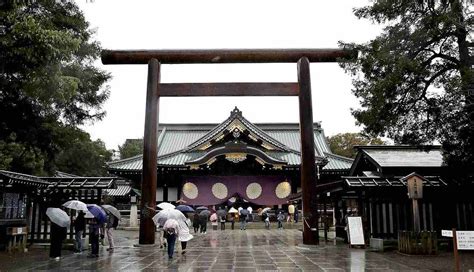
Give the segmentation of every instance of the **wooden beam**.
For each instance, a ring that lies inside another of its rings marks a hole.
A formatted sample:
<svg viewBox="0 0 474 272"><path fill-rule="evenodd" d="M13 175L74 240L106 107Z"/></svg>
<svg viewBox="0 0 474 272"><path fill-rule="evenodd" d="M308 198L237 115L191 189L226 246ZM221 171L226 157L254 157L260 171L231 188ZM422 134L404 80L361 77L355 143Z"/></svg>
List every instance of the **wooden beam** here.
<svg viewBox="0 0 474 272"><path fill-rule="evenodd" d="M355 59L357 56L357 51L335 48L329 49L216 49L194 50L103 50L101 54L102 64L147 64L150 59L154 58L163 64L220 63L296 63L300 58L305 57L311 62L335 62L339 59Z"/></svg>
<svg viewBox="0 0 474 272"><path fill-rule="evenodd" d="M308 58L304 57L298 61L297 67L299 87L299 106L300 124L301 146L301 183L302 191L303 213L303 244L319 244L318 213L316 200L316 169L315 160L314 135L312 105L310 73L310 62Z"/></svg>
<svg viewBox="0 0 474 272"><path fill-rule="evenodd" d="M173 84L167 83L165 84L160 84L160 96L165 97L201 96L298 96L298 83L177 83Z"/></svg>
<svg viewBox="0 0 474 272"><path fill-rule="evenodd" d="M160 63L155 59L151 59L148 64L148 80L147 85L146 108L144 136L143 165L142 180L141 189L142 187L141 210L139 240L139 244L154 244L155 240L155 234L156 228L152 219L156 205L157 171L157 145L158 113L160 69Z"/></svg>

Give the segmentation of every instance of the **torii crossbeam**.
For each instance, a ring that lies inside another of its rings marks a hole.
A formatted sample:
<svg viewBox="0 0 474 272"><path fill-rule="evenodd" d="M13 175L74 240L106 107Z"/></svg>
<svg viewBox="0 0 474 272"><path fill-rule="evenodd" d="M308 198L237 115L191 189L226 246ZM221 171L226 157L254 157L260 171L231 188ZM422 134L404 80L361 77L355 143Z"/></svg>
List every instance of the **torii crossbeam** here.
<svg viewBox="0 0 474 272"><path fill-rule="evenodd" d="M158 104L160 96L283 96L299 96L300 131L301 137L301 179L303 210L303 244L319 244L317 204L315 155L311 90L310 73L310 62L335 62L339 59L355 59L357 52L343 49L222 49L220 50L103 50L102 55L102 64L148 64L148 76L146 106L143 161L141 213L139 244L154 244L155 238L155 227L152 219L156 206L157 168L157 146ZM297 62L298 82L290 83L194 83L160 84L160 64L223 63L294 63Z"/></svg>

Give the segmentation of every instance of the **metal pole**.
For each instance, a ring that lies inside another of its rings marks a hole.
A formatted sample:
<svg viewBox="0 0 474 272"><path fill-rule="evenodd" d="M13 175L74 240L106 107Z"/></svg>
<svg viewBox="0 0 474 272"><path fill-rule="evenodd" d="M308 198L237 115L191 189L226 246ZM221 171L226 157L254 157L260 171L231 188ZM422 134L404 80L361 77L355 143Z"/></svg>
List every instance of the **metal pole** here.
<svg viewBox="0 0 474 272"><path fill-rule="evenodd" d="M454 258L455 272L460 272L460 264L458 252L457 242L457 238L456 229L454 228L452 229L453 237L453 250Z"/></svg>
<svg viewBox="0 0 474 272"><path fill-rule="evenodd" d="M299 101L300 128L301 140L301 183L302 191L303 213L303 244L319 244L318 218L318 214L316 199L316 169L315 160L314 135L312 105L310 74L310 63L307 57L303 57L298 62Z"/></svg>
<svg viewBox="0 0 474 272"><path fill-rule="evenodd" d="M151 59L148 63L148 77L147 88L146 109L145 122L143 159L142 188L139 240L139 244L154 244L155 240L155 226L152 218L154 215L156 207L157 170L157 142L158 116L159 90L158 90L160 75L160 64L157 59Z"/></svg>

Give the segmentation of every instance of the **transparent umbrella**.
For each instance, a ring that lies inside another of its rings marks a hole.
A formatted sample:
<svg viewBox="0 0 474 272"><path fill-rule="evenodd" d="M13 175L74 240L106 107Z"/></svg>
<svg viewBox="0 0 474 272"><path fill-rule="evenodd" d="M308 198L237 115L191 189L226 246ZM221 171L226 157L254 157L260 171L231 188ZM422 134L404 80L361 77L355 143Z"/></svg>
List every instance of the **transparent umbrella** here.
<svg viewBox="0 0 474 272"><path fill-rule="evenodd" d="M175 206L173 204L165 202L163 202L159 204L158 203L157 207L163 210L166 210L175 209Z"/></svg>
<svg viewBox="0 0 474 272"><path fill-rule="evenodd" d="M186 221L186 218L182 212L178 210L174 209L173 210L167 209L169 210L163 210L158 213L152 218L155 224L155 225L159 225L163 226L167 219L174 219L178 221L178 222L182 221Z"/></svg>
<svg viewBox="0 0 474 272"><path fill-rule="evenodd" d="M103 208L114 216L118 219L121 219L121 215L120 211L116 208L110 205L102 205L102 209Z"/></svg>
<svg viewBox="0 0 474 272"><path fill-rule="evenodd" d="M68 227L70 224L70 218L68 214L64 211L59 208L47 208L46 214L51 221L61 227Z"/></svg>
<svg viewBox="0 0 474 272"><path fill-rule="evenodd" d="M85 203L78 200L72 200L68 201L61 205L63 206L63 207L76 210L88 211L87 206Z"/></svg>

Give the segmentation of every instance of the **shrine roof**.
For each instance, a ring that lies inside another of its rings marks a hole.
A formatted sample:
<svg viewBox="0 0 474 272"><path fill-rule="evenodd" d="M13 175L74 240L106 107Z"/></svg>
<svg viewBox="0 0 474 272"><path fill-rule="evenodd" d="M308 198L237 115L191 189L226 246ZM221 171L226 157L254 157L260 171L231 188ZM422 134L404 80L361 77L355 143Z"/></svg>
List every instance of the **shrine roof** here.
<svg viewBox="0 0 474 272"><path fill-rule="evenodd" d="M352 176L346 176L342 178L347 186L352 187L398 187L402 186L407 187L407 182L403 178L405 177L374 177ZM423 182L423 186L429 187L433 187L446 186L447 184L443 179L438 176L425 176Z"/></svg>
<svg viewBox="0 0 474 272"><path fill-rule="evenodd" d="M4 170L0 170L0 183L12 185L17 185L32 186L41 188L42 187L47 187L51 185L51 183L40 178L36 176L19 173Z"/></svg>
<svg viewBox="0 0 474 272"><path fill-rule="evenodd" d="M219 124L159 124L158 149L158 157L157 162L159 166L185 166L185 162L194 160L204 155L206 151L206 143L209 144L212 140L222 136L224 131L230 128L242 126L250 133L252 137L257 138L266 145L269 149L261 148L267 155L277 160L282 160L286 161L288 166L299 166L301 162L300 155L300 132L298 123L252 123L242 116L241 112L235 109L225 121ZM321 128L320 123L314 123L315 155L319 161L325 158L329 159L327 163L322 169L335 170L349 170L354 160L332 154L325 137L324 132ZM108 163L109 171L141 171L142 167L142 154L128 159L113 161Z"/></svg>

